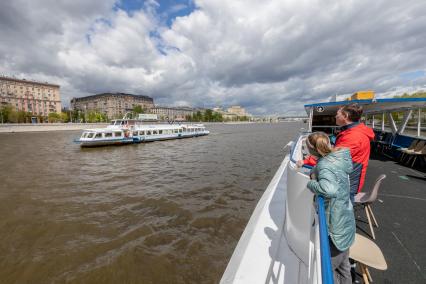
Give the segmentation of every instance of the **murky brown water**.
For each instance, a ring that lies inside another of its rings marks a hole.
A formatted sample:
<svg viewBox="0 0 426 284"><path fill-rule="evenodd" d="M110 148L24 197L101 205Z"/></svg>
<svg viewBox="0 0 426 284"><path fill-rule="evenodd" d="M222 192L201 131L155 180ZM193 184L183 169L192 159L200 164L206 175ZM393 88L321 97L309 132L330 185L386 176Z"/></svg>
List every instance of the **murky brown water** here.
<svg viewBox="0 0 426 284"><path fill-rule="evenodd" d="M142 283L218 283L252 211L283 158L283 146L296 135L302 125L298 123L275 124L231 125L209 125L210 135L205 137L114 147L81 149L71 141L81 133L72 131L62 132L0 134L0 283L7 283Z"/></svg>

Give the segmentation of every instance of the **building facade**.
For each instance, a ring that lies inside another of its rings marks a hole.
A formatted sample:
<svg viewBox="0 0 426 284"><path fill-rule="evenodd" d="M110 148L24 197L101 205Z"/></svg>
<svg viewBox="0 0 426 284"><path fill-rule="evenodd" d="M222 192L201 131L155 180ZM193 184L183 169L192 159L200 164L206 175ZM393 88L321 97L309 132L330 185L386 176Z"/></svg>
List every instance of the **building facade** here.
<svg viewBox="0 0 426 284"><path fill-rule="evenodd" d="M45 83L23 79L18 79L4 76L0 76L0 105L11 105L18 111L23 111L31 113L35 116L40 116L47 117L51 113L60 113L61 111L60 86L55 84Z"/></svg>
<svg viewBox="0 0 426 284"><path fill-rule="evenodd" d="M187 116L192 116L195 112L200 111L204 112L203 111L205 110L191 108L189 107L163 107L157 106L150 109L148 113L156 114L160 120L186 121Z"/></svg>
<svg viewBox="0 0 426 284"><path fill-rule="evenodd" d="M232 106L226 110L230 114L236 115L238 117L249 116L245 109L240 106Z"/></svg>
<svg viewBox="0 0 426 284"><path fill-rule="evenodd" d="M141 95L137 95L121 93L103 93L95 95L77 98L73 98L71 101L71 109L81 111L85 113L91 111L98 111L102 113L106 114L109 119L117 118L121 118L126 112L132 111L135 106L141 106L144 110L148 110L154 107L154 103L152 98L147 96Z"/></svg>
<svg viewBox="0 0 426 284"><path fill-rule="evenodd" d="M221 114L224 119L226 120L233 121L237 121L243 118L251 119L252 116L248 113L247 113L245 109L240 106L231 106L229 109L228 107L226 111L221 108L222 107L217 107L213 108L213 111Z"/></svg>

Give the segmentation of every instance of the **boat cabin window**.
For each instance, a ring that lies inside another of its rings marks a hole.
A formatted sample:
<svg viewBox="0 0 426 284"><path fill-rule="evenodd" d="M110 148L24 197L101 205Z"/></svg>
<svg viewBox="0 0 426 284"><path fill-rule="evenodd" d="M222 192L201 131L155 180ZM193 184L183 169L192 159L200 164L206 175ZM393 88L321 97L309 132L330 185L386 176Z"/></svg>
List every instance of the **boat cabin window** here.
<svg viewBox="0 0 426 284"><path fill-rule="evenodd" d="M122 132L114 132L114 136L117 137L121 137L122 136Z"/></svg>
<svg viewBox="0 0 426 284"><path fill-rule="evenodd" d="M151 131L148 130L147 133L147 135L151 135Z"/></svg>
<svg viewBox="0 0 426 284"><path fill-rule="evenodd" d="M136 132L135 130L132 135L135 136L139 135L138 134L137 130Z"/></svg>
<svg viewBox="0 0 426 284"><path fill-rule="evenodd" d="M326 133L329 134L334 134L337 127L336 125L335 114L331 115L314 115L313 117L312 126L312 130L313 132L317 131L321 131Z"/></svg>
<svg viewBox="0 0 426 284"><path fill-rule="evenodd" d="M159 130L159 132L158 130L159 134L163 134L163 130Z"/></svg>
<svg viewBox="0 0 426 284"><path fill-rule="evenodd" d="M139 135L141 136L145 135L145 131L139 131Z"/></svg>
<svg viewBox="0 0 426 284"><path fill-rule="evenodd" d="M105 138L111 138L113 136L111 132L106 132L105 134Z"/></svg>
<svg viewBox="0 0 426 284"><path fill-rule="evenodd" d="M182 129L178 129L180 130L177 132L182 133Z"/></svg>
<svg viewBox="0 0 426 284"><path fill-rule="evenodd" d="M174 133L178 133L178 130L176 129L175 128Z"/></svg>
<svg viewBox="0 0 426 284"><path fill-rule="evenodd" d="M96 133L95 138L102 138L102 133Z"/></svg>
<svg viewBox="0 0 426 284"><path fill-rule="evenodd" d="M153 130L153 135L156 135L157 134L157 130Z"/></svg>
<svg viewBox="0 0 426 284"><path fill-rule="evenodd" d="M95 133L88 133L87 138L93 138Z"/></svg>

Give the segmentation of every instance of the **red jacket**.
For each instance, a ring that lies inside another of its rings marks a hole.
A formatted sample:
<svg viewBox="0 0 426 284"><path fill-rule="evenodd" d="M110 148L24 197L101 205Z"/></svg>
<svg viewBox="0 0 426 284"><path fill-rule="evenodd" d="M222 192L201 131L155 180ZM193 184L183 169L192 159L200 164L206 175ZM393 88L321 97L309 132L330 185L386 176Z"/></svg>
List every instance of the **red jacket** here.
<svg viewBox="0 0 426 284"><path fill-rule="evenodd" d="M354 193L360 192L363 187L370 154L370 143L374 138L374 133L372 129L366 126L362 123L354 123L349 125L342 127L343 131L342 131L337 135L336 140L335 146L349 148L352 157L353 167L353 171L350 176L351 192Z"/></svg>
<svg viewBox="0 0 426 284"><path fill-rule="evenodd" d="M317 158L311 155L308 155L303 161L304 165L315 166L317 163Z"/></svg>

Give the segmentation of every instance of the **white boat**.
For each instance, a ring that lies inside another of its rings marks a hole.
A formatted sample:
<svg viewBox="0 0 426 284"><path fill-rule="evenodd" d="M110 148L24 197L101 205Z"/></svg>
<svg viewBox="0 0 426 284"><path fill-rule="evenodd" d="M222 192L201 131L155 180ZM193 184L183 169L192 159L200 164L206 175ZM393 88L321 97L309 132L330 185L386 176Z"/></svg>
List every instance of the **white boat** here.
<svg viewBox="0 0 426 284"><path fill-rule="evenodd" d="M92 129L88 129L84 130L80 138L75 141L83 147L90 147L110 145L119 145L135 143L148 142L163 140L185 138L201 136L210 134L203 124L143 124L142 121L134 119L127 119L122 119L114 120L106 128Z"/></svg>
<svg viewBox="0 0 426 284"><path fill-rule="evenodd" d="M305 166L298 168L295 161L301 160L307 153L305 142L307 135L313 131L320 130L331 134L335 131L334 117L338 108L345 104L353 103L354 101L345 101L304 105L309 117L309 132L301 133L298 138L287 145L291 150L285 157L257 205L234 251L220 282L223 283L333 283L333 278L323 200L320 196L316 200L306 186L309 179L310 166ZM375 118L381 118L381 131L386 132L384 123L386 116L390 122L391 137L389 145L390 149L410 144L414 138L403 134L410 116L416 112L420 118L421 109L426 108L426 99L410 99L384 99L355 101L364 106L364 116L373 128L375 128ZM398 127L390 114L393 112L404 112L404 119ZM421 123L418 118L417 129L417 136L420 137Z"/></svg>

